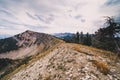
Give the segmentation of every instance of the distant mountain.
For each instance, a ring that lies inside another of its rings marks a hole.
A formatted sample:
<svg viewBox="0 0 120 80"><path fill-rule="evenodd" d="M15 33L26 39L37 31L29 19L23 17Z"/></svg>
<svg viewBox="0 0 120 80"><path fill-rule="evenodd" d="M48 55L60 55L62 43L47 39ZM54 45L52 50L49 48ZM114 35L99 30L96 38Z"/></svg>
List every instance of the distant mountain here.
<svg viewBox="0 0 120 80"><path fill-rule="evenodd" d="M24 32L20 34L15 35L15 36L4 39L1 39L0 42L0 58L9 58L13 59L20 58L27 56L34 55L45 50L54 45L58 42L60 41L56 38L50 35L42 33L35 32L27 30L27 31Z"/></svg>
<svg viewBox="0 0 120 80"><path fill-rule="evenodd" d="M76 34L74 33L56 33L52 35L58 38L62 39L67 42L73 42L73 40L76 36ZM83 34L83 37L86 37L86 34ZM89 34L91 36L94 34Z"/></svg>
<svg viewBox="0 0 120 80"><path fill-rule="evenodd" d="M73 33L54 33L53 36L60 38L62 38L66 36L70 36L71 37L75 34Z"/></svg>
<svg viewBox="0 0 120 80"><path fill-rule="evenodd" d="M0 34L0 39L4 39L10 37L12 35L4 34Z"/></svg>
<svg viewBox="0 0 120 80"><path fill-rule="evenodd" d="M28 30L24 32L8 38L2 39L0 39L0 80L1 80L1 78L7 74L8 74L18 67L24 64L28 63L28 61L34 57L38 56L37 55L42 53L56 45L62 42L63 41L59 39L52 36L48 34L35 32L33 31Z"/></svg>
<svg viewBox="0 0 120 80"><path fill-rule="evenodd" d="M52 35L58 38L62 39L68 42L72 42L73 36L76 34L72 33L56 33Z"/></svg>

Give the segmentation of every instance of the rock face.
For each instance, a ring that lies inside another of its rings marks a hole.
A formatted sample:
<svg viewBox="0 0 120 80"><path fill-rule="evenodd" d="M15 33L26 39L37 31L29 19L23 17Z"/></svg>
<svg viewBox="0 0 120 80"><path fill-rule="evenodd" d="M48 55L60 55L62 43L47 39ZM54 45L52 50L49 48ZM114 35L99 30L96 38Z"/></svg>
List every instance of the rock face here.
<svg viewBox="0 0 120 80"><path fill-rule="evenodd" d="M8 58L12 59L23 58L26 56L29 56L34 55L41 52L46 50L52 46L58 43L60 41L56 38L54 38L54 37L47 34L35 32L27 30L28 31L26 31L22 33L9 38L3 39L0 40L0 58Z"/></svg>
<svg viewBox="0 0 120 80"><path fill-rule="evenodd" d="M5 79L12 80L120 80L120 61L118 58L116 62L115 61L115 55L110 52L108 52L92 48L85 46L74 44L63 43L55 48L47 52L47 54L40 58L37 59L39 60L27 64L28 66L26 67L22 66L22 69L17 72L13 73L11 73L11 76L7 76L7 78Z"/></svg>

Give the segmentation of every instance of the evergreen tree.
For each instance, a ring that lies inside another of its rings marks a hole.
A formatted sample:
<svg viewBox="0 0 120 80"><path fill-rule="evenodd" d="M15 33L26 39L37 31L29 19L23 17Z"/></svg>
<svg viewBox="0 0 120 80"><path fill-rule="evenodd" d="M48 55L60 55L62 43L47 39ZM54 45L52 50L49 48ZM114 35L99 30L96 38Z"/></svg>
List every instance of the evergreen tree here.
<svg viewBox="0 0 120 80"><path fill-rule="evenodd" d="M107 17L106 20L106 24L107 26L103 28L101 28L97 31L92 39L92 45L98 48L102 48L103 49L112 51L119 50L120 50L118 43L118 41L117 41L115 36L117 35L115 34L120 34L120 24L115 22L113 18Z"/></svg>
<svg viewBox="0 0 120 80"><path fill-rule="evenodd" d="M81 32L80 35L80 44L83 44L84 38L83 32Z"/></svg>
<svg viewBox="0 0 120 80"><path fill-rule="evenodd" d="M76 34L76 41L74 42L79 43L80 39L80 36L78 31Z"/></svg>
<svg viewBox="0 0 120 80"><path fill-rule="evenodd" d="M90 46L91 44L91 35L87 32L86 36L84 38L84 45L86 45Z"/></svg>

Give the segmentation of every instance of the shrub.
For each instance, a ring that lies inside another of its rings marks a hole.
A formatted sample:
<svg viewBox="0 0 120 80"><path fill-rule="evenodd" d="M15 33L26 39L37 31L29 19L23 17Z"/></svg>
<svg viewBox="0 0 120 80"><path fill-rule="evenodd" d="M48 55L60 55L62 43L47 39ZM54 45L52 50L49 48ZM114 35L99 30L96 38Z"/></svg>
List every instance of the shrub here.
<svg viewBox="0 0 120 80"><path fill-rule="evenodd" d="M92 62L103 74L107 75L109 72L109 70L107 66L104 62L100 62L95 60L92 60Z"/></svg>

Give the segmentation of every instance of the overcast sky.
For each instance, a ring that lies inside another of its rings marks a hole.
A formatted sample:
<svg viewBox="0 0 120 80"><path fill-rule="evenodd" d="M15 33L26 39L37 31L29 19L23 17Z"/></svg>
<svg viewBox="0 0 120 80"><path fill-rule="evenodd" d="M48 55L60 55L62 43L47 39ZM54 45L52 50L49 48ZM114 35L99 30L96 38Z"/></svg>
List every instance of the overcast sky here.
<svg viewBox="0 0 120 80"><path fill-rule="evenodd" d="M0 0L0 34L12 34L10 35L16 34L22 32L26 30L31 30L39 32L50 33L69 32L83 31L84 33L89 32L89 33L93 33L103 24L103 20L104 20L103 16L113 16L117 18L119 21L120 15L120 0Z"/></svg>

